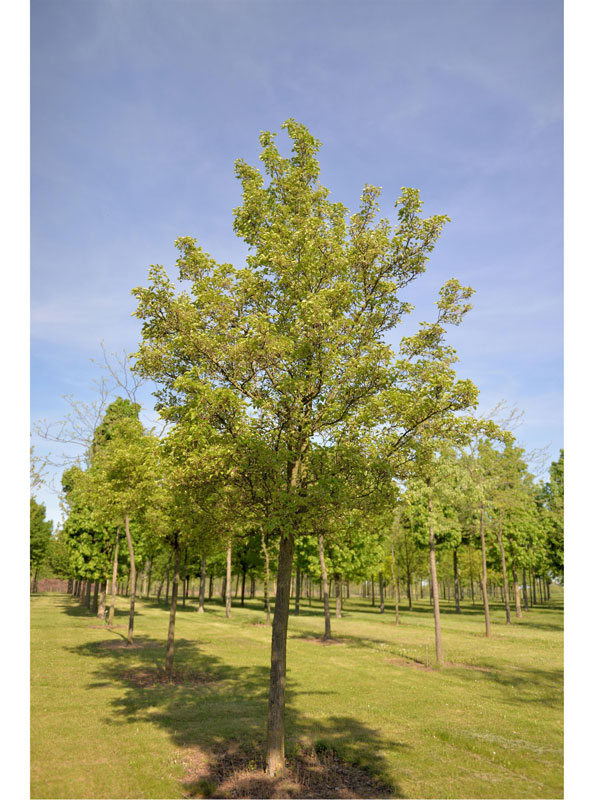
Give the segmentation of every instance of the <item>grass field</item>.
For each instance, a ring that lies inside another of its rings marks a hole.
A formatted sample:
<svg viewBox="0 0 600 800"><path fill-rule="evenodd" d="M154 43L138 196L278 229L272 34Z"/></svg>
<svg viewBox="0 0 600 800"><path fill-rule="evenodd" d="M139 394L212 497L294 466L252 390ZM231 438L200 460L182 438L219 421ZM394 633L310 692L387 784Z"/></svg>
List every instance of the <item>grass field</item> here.
<svg viewBox="0 0 600 800"><path fill-rule="evenodd" d="M395 625L391 605L383 616L366 601L355 598L345 602L344 618L331 620L336 643L324 647L318 640L323 626L319 603L302 603L300 616L290 616L288 637L287 754L302 758L314 748L329 772L330 797L368 796L334 784L344 782L343 764L353 764L396 798L557 798L563 796L563 628L562 589L554 587L551 605L537 608L507 627L502 606L492 606L492 639L485 639L482 609L466 602L459 616L443 603L442 634L446 667L430 668L435 653L432 612L427 602L418 603L412 613L402 609L400 626ZM137 602L134 648L125 647L128 600L119 597L115 630L106 629L70 595L43 595L31 597L31 795L35 798L168 798L236 795L224 779L223 763L235 769L243 756L247 770L261 780L260 755L265 736L270 646L270 634L258 601L248 601L244 609L234 605L232 619L226 620L222 605L210 602L203 616L191 605L177 612L175 660L179 679L172 685L156 680L163 662L168 620L167 607L151 602Z"/></svg>

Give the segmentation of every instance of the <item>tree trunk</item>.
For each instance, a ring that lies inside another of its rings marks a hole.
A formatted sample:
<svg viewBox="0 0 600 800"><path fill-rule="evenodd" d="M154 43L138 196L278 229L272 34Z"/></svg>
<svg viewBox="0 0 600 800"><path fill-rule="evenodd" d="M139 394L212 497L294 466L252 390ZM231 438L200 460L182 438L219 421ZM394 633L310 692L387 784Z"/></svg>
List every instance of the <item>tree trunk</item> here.
<svg viewBox="0 0 600 800"><path fill-rule="evenodd" d="M533 568L531 571L532 578L531 582L532 588L533 600L532 600L534 607L537 603L536 588L536 576L535 571Z"/></svg>
<svg viewBox="0 0 600 800"><path fill-rule="evenodd" d="M136 583L136 572L132 539L130 534L129 523L129 515L125 515L125 525L126 537L129 551L130 561L130 585L131 589L130 594L130 606L128 632L128 640L129 644L133 644L134 617L135 611Z"/></svg>
<svg viewBox="0 0 600 800"><path fill-rule="evenodd" d="M149 567L147 580L146 593L146 599L150 599L151 591L151 583L153 564L153 558L151 558L149 562Z"/></svg>
<svg viewBox="0 0 600 800"><path fill-rule="evenodd" d="M98 600L96 615L98 619L104 619L105 611L105 600L108 588L108 581L102 582L101 583Z"/></svg>
<svg viewBox="0 0 600 800"><path fill-rule="evenodd" d="M296 563L296 569L295 592L295 609L294 611L295 615L299 615L300 611L300 601L301 581L300 562L297 556Z"/></svg>
<svg viewBox="0 0 600 800"><path fill-rule="evenodd" d="M385 610L384 597L383 576L383 572L379 570L379 583L380 605L380 613L383 614Z"/></svg>
<svg viewBox="0 0 600 800"><path fill-rule="evenodd" d="M280 539L279 557L275 608L272 632L270 683L269 690L267 734L267 751L266 755L267 773L271 776L277 776L285 771L285 744L284 734L286 666L286 646L290 590L294 550L294 536L290 533Z"/></svg>
<svg viewBox="0 0 600 800"><path fill-rule="evenodd" d="M528 600L527 585L527 576L525 567L523 567L522 574L522 585L524 608L525 612L529 610Z"/></svg>
<svg viewBox="0 0 600 800"><path fill-rule="evenodd" d="M372 576L371 579L371 604L374 608L375 604L375 599L374 580L374 576Z"/></svg>
<svg viewBox="0 0 600 800"><path fill-rule="evenodd" d="M515 600L515 610L517 619L522 617L518 584L518 580L514 560L511 565L512 571L513 585L513 589Z"/></svg>
<svg viewBox="0 0 600 800"><path fill-rule="evenodd" d="M394 594L395 620L395 624L398 625L399 623L399 589L398 584L396 579L395 560L394 543L392 539L391 546L391 575Z"/></svg>
<svg viewBox="0 0 600 800"><path fill-rule="evenodd" d="M323 639L328 640L331 638L331 629L329 603L329 596L327 591L328 581L327 571L324 556L323 536L320 532L318 536L319 556L321 571L321 582L323 589L324 615L325 621L325 631Z"/></svg>
<svg viewBox="0 0 600 800"><path fill-rule="evenodd" d="M335 591L336 605L336 609L335 614L336 618L342 618L341 595L341 580L339 576L335 574L334 579Z"/></svg>
<svg viewBox="0 0 600 800"><path fill-rule="evenodd" d="M173 579L169 622L167 643L165 665L165 670L169 680L172 680L174 656L174 637L176 613L178 590L180 554L178 538L175 544L173 571Z"/></svg>
<svg viewBox="0 0 600 800"><path fill-rule="evenodd" d="M458 548L455 548L453 552L454 585L455 605L455 609L456 613L461 613L460 602L460 588L458 566Z"/></svg>
<svg viewBox="0 0 600 800"><path fill-rule="evenodd" d="M501 557L501 561L503 581L503 589L506 617L506 624L511 624L510 607L507 573L505 555L502 536L503 519L501 514L499 521L497 534L497 538Z"/></svg>
<svg viewBox="0 0 600 800"><path fill-rule="evenodd" d="M265 560L264 587L264 601L267 618L267 624L271 623L270 601L269 584L270 579L269 556L268 549L267 549L263 531L261 531L261 544Z"/></svg>
<svg viewBox="0 0 600 800"><path fill-rule="evenodd" d="M98 609L98 605L99 585L100 583L97 579L94 583L94 590L92 602L92 613L97 614Z"/></svg>
<svg viewBox="0 0 600 800"><path fill-rule="evenodd" d="M170 576L171 564L173 559L173 555L174 554L170 553L168 562L166 568L166 575L165 598L165 602L168 606L169 600L170 580Z"/></svg>
<svg viewBox="0 0 600 800"><path fill-rule="evenodd" d="M231 559L232 547L230 539L227 545L226 577L225 597L226 613L226 618L231 618Z"/></svg>
<svg viewBox="0 0 600 800"><path fill-rule="evenodd" d="M212 600L213 590L213 574L212 569L209 576L209 596L208 598L210 602Z"/></svg>
<svg viewBox="0 0 600 800"><path fill-rule="evenodd" d="M85 606L89 611L91 603L91 594L92 582L88 579L85 583Z"/></svg>
<svg viewBox="0 0 600 800"><path fill-rule="evenodd" d="M202 557L201 573L199 593L199 602L198 613L204 613L205 586L206 574L206 557L204 554Z"/></svg>
<svg viewBox="0 0 600 800"><path fill-rule="evenodd" d="M431 580L433 593L434 623L435 631L436 657L438 664L443 665L443 660L441 634L440 613L439 598L435 552L435 540L432 513L433 507L431 495L428 499L429 523L429 553Z"/></svg>
<svg viewBox="0 0 600 800"><path fill-rule="evenodd" d="M117 582L118 560L118 548L120 532L120 528L117 527L113 562L112 585L112 594L108 620L109 627L113 625L115 606L116 600Z"/></svg>
<svg viewBox="0 0 600 800"><path fill-rule="evenodd" d="M242 575L241 597L241 604L242 608L244 605L245 597L246 571L246 569L244 569Z"/></svg>
<svg viewBox="0 0 600 800"><path fill-rule="evenodd" d="M406 584L407 590L408 610L411 611L413 610L412 599L412 588L411 581L412 583L412 578L409 567L407 565L407 582Z"/></svg>
<svg viewBox="0 0 600 800"><path fill-rule="evenodd" d="M480 515L480 535L482 559L482 575L481 586L482 590L485 620L486 637L491 637L489 608L487 590L487 572L486 553L484 527L484 509L482 505Z"/></svg>

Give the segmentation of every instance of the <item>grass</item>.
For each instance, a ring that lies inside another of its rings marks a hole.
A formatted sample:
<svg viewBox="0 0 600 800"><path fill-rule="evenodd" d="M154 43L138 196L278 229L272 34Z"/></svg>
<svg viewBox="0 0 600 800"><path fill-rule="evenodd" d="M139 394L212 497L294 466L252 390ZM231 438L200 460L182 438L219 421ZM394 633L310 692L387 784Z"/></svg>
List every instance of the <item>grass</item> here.
<svg viewBox="0 0 600 800"><path fill-rule="evenodd" d="M331 796L367 796L356 792L336 794L335 779L348 764L397 798L562 798L563 698L563 633L562 590L554 586L552 604L534 609L507 627L501 605L492 606L492 638L485 639L482 609L465 601L461 615L453 614L451 603L443 604L442 635L446 666L440 669L430 667L435 654L432 613L427 602L418 602L412 614L403 609L398 627L390 604L384 616L358 597L345 602L344 618L331 620L336 642L325 647L319 641L323 626L320 604L303 602L300 616L290 615L288 635L287 754L312 776L315 754L329 754ZM118 598L115 630L107 629L68 595L43 595L31 597L31 795L36 798L163 798L223 796L229 791L214 769L216 754L261 775L261 750L265 735L271 633L257 599L235 609L227 621L221 604L209 603L205 615L196 614L195 606L179 607L176 628L176 683L156 681L163 660L168 620L167 608L154 602L136 603L135 648L125 647L128 599Z"/></svg>

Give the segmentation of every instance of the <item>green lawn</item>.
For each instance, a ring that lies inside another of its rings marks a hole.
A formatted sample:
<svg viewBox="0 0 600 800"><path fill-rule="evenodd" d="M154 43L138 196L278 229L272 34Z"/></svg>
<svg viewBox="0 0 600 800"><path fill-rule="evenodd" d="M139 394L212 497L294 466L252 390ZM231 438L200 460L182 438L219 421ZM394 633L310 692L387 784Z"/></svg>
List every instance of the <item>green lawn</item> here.
<svg viewBox="0 0 600 800"><path fill-rule="evenodd" d="M402 608L400 626L395 626L391 604L383 616L358 597L345 602L344 618L331 620L336 644L324 646L315 640L323 629L320 604L303 602L300 617L291 615L288 634L287 753L314 745L332 748L343 760L363 765L390 786L393 796L412 798L557 798L563 796L563 629L562 590L554 586L551 606L537 608L507 627L501 605L492 607L492 639L485 640L482 610L465 601L462 615L453 614L450 603L443 605L442 634L446 667L426 670L435 654L432 611L424 601L411 613ZM203 616L192 606L177 611L175 664L186 679L171 686L147 679L163 661L168 619L167 608L150 601L136 604L136 648L124 648L128 601L119 597L115 630L107 630L67 594L31 597L31 793L34 798L175 798L202 791L202 784L190 785L190 765L234 740L248 753L261 746L265 733L270 645L270 633L257 600L235 608L229 621L220 603L209 604Z"/></svg>

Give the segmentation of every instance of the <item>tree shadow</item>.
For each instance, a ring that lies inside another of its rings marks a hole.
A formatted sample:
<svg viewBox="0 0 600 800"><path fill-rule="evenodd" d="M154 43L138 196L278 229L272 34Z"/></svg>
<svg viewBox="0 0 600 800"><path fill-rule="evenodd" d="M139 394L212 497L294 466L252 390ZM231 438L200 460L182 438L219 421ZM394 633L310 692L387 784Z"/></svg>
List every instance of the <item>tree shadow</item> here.
<svg viewBox="0 0 600 800"><path fill-rule="evenodd" d="M269 678L269 667L265 665L236 666L205 651L200 643L187 639L176 639L174 680L169 683L164 672L165 642L145 636L138 636L132 647L114 637L67 648L71 653L96 660L95 678L88 686L89 691L118 686L124 690L111 701L106 723L119 729L145 721L167 731L172 741L181 751L186 770L183 786L186 796L305 797L404 797L390 776L388 764L383 752L400 752L410 745L385 739L381 731L370 728L351 716L332 716L327 719L316 719L299 712L295 701L301 694L315 696L333 694L334 690L303 689L288 675L286 690L286 754L289 770L286 777L270 779L263 772Z"/></svg>
<svg viewBox="0 0 600 800"><path fill-rule="evenodd" d="M486 669L480 673L483 681L487 681L501 686L508 690L503 694L502 702L512 705L521 705L525 704L540 705L553 708L562 708L564 695L564 671L560 668L552 670L519 666L510 670Z"/></svg>

